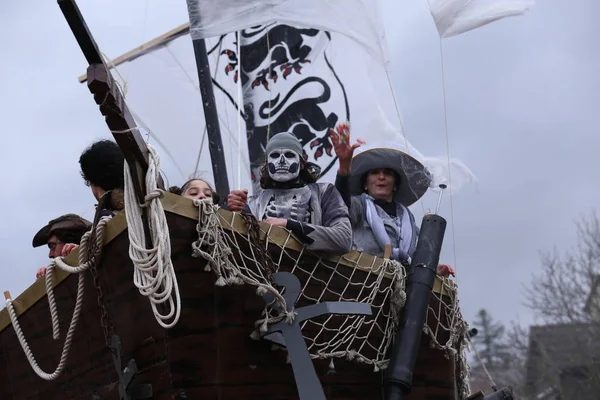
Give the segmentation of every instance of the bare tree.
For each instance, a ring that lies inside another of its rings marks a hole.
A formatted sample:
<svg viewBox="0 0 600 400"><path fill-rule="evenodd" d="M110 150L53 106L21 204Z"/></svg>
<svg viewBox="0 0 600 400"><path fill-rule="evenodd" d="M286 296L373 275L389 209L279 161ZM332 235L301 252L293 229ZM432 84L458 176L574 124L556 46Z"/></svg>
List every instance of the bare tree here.
<svg viewBox="0 0 600 400"><path fill-rule="evenodd" d="M575 251L568 252L561 256L556 250L542 255L542 272L535 277L527 291L527 304L545 323L577 323L590 322L590 315L584 311L585 305L596 277L600 272L600 221L594 212L590 217L581 219L576 225L577 229L577 245Z"/></svg>
<svg viewBox="0 0 600 400"><path fill-rule="evenodd" d="M536 275L526 290L527 305L545 325L530 327L527 372L529 394L547 392L545 399L600 399L600 357L599 345L600 333L598 321L586 306L595 284L599 282L600 264L600 221L594 212L590 216L580 219L576 225L577 244L574 250L561 254L556 250L542 255L542 272Z"/></svg>

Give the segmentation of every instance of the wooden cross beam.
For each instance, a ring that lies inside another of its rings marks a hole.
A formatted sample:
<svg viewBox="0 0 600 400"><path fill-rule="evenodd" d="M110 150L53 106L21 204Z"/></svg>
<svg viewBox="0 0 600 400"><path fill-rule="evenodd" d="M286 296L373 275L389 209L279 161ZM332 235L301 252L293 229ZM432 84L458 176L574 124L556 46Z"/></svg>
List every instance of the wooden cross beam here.
<svg viewBox="0 0 600 400"><path fill-rule="evenodd" d="M58 0L58 4L74 35L89 65L87 71L88 81L88 87L105 118L107 124L123 153L132 173L136 195L142 205L146 194L145 177L148 167L148 149L138 130L121 92L104 61L96 43L88 28L75 0Z"/></svg>

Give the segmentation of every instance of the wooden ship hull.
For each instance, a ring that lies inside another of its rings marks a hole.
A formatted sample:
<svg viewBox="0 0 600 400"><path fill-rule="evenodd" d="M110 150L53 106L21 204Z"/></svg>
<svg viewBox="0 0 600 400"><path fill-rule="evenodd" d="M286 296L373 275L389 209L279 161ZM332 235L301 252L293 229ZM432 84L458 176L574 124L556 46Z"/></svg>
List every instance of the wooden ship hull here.
<svg viewBox="0 0 600 400"><path fill-rule="evenodd" d="M180 320L173 328L163 329L156 321L147 298L141 295L132 282L133 266L128 254L129 244L125 215L118 215L107 225L101 262L98 267L99 285L108 315L123 344L122 367L131 359L135 359L138 371L131 386L150 383L153 399L298 399L298 393L291 365L286 362L286 351L274 350L269 340L253 340L250 335L265 304L250 285L216 286L216 274L203 270L207 261L192 256L192 244L197 238L198 210L189 200L166 193L162 199L171 235L172 258L179 284L182 308ZM41 380L32 369L13 329L6 307L0 313L0 400L46 399L119 399L119 377L111 351L106 347L97 287L86 270L84 302L65 370L56 380ZM53 341L49 307L43 280L39 280L13 301L20 325L42 370L52 371L58 363L65 338ZM328 359L314 359L314 365L327 399L383 399L383 371L374 372L373 365L336 358L333 373ZM442 400L455 398L458 375L456 362L446 352L430 346L431 337L423 334L413 377L413 388L408 398L418 400L433 399ZM308 291L325 294L324 280L329 288L353 279L361 279L383 260L353 251L344 259L359 260L354 267L343 265L339 269L345 277L339 278L324 267L316 268L309 254L301 256L299 263L307 266L294 272ZM66 332L72 315L77 289L77 277L57 270L55 277L55 293L62 332ZM449 284L437 279L431 300L427 324L436 334L437 343L447 343L449 332L435 327L446 326L445 313L435 313L454 301L444 290ZM230 228L244 234L245 226L240 216L220 209L219 214L233 221ZM299 242L286 240L285 250L296 256L303 250ZM284 230L277 228L268 232L271 243L283 242ZM279 271L290 270L290 263L280 262ZM277 256L278 246L269 246L271 257ZM75 266L77 257L73 254L65 260ZM299 272L310 268L312 272L304 276ZM303 335L312 335L307 324ZM371 340L376 342L382 338L375 335ZM316 279L306 282L309 275Z"/></svg>

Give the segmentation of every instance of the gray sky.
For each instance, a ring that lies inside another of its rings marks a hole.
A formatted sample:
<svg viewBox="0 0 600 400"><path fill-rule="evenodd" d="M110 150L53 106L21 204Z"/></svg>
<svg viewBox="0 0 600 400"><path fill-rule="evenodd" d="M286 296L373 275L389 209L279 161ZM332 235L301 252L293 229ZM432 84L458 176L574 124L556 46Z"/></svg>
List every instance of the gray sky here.
<svg viewBox="0 0 600 400"><path fill-rule="evenodd" d="M450 156L461 159L479 178L478 188L466 187L453 198L453 219L447 198L441 214L454 221L455 241L450 225L446 237L443 260L454 264L454 248L463 313L470 322L478 308L486 306L495 318L532 323L532 316L522 305L522 287L539 268L539 251L554 247L564 251L574 244L574 219L592 210L600 196L600 191L594 184L599 162L594 154L600 146L595 115L600 107L600 53L597 45L600 29L592 17L600 14L600 3L594 0L579 0L576 8L564 1L546 0L538 4L524 16L505 19L456 37L443 40ZM0 290L10 289L14 297L33 282L36 268L48 264L46 248L31 249L32 236L49 220L70 211L91 218L95 201L79 175L78 156L92 140L111 137L86 86L75 81L87 65L55 1L0 2L0 48L4 50L0 70L4 145L0 147L0 168L4 184L0 205L3 212L0 228ZM424 155L446 154L446 145L439 40L425 0L384 0L383 11L391 57L391 75L403 117L406 136ZM113 58L187 21L185 1L167 3L147 0L106 0L101 3L80 1L81 9L102 51Z"/></svg>

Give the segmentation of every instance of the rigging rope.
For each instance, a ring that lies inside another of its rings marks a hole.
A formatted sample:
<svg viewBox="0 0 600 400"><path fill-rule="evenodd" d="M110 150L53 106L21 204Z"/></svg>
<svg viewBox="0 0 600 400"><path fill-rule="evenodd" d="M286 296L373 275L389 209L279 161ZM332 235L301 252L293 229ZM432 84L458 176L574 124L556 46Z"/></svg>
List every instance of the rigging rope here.
<svg viewBox="0 0 600 400"><path fill-rule="evenodd" d="M156 320L164 328L171 328L179 321L181 306L180 295L176 275L171 259L170 235L164 210L160 198L164 192L158 188L157 181L158 173L160 169L160 159L154 147L148 143L148 169L145 180L147 193L144 204L139 204L134 191L133 180L128 164L125 164L125 209L130 243L129 254L134 266L134 273L133 280L140 293L149 299ZM146 248L146 237L142 221L142 212L146 207L150 234L151 249ZM161 303L167 307L167 312L162 313L158 308Z"/></svg>
<svg viewBox="0 0 600 400"><path fill-rule="evenodd" d="M173 60L179 67L189 83L195 88L199 95L201 93L199 85L195 83L194 79L190 75L186 70L181 62L170 49L168 45L164 45L171 56ZM225 118L218 116L220 123L221 121L220 128L225 129L230 139L234 141L236 146L240 145L232 133L228 123L229 119L228 109L226 100L224 100L224 106L220 110L222 109L225 116ZM213 81L216 81L219 70L221 52L223 44L221 39L218 44L218 48L215 54L215 67L212 74ZM194 169L194 173L198 172L200 161L204 147L204 145L207 135L207 128L205 124L201 141ZM242 115L243 110L231 97L230 100L238 112ZM250 168L244 161L244 166L249 175L250 173Z"/></svg>
<svg viewBox="0 0 600 400"><path fill-rule="evenodd" d="M439 41L441 63L441 72L443 96L444 114L445 136L447 157L448 179L448 183L450 202L450 215L452 236L453 254L453 261L455 270L457 270L456 243L455 227L454 218L453 197L451 173L450 156L447 109L447 102L444 67L443 46L442 39L440 36ZM455 279L458 285L458 278Z"/></svg>
<svg viewBox="0 0 600 400"><path fill-rule="evenodd" d="M473 341L469 340L469 345L470 343L471 348L473 348L475 355L485 374L490 384L492 389L497 392L497 386L486 366L479 354L476 347L473 342Z"/></svg>
<svg viewBox="0 0 600 400"><path fill-rule="evenodd" d="M143 129L147 130L146 139L147 144L151 136L167 154L178 171L184 180L186 179L180 166L176 159L164 144L159 140L158 136L151 131L147 126L148 126L129 104L128 108L137 124L138 122L137 130ZM113 77L111 73L108 78L113 81L121 91L122 97L126 100L128 91L128 81L121 73L116 64L103 53L102 56L109 70L114 70L121 81ZM140 123L145 127L143 128L139 125ZM168 51L168 47L166 44L165 47ZM126 130L123 132L128 132L131 130Z"/></svg>
<svg viewBox="0 0 600 400"><path fill-rule="evenodd" d="M380 48L382 55L383 53L384 59L383 68L385 72L386 78L393 101L396 112L400 126L401 132L404 138L404 145L407 150L407 153L412 156L412 152L408 142L407 136L405 131L402 117L395 92L392 83L390 74L387 66L389 62L387 40L386 42L385 36L381 37ZM424 214L426 213L424 203L422 198L420 198L419 203L421 207Z"/></svg>
<svg viewBox="0 0 600 400"><path fill-rule="evenodd" d="M241 42L242 32L241 30L237 32L237 58L238 62L237 83L237 91L238 113L236 114L237 128L237 138L238 160L243 160L242 148L240 147L242 134L242 112L243 108L242 89L242 67ZM241 181L242 177L241 166L242 162L238 161L237 166L237 188L242 190Z"/></svg>
<svg viewBox="0 0 600 400"><path fill-rule="evenodd" d="M76 300L73 314L65 340L59 363L54 372L48 373L42 370L39 366L36 359L31 350L20 326L11 298L7 294L6 306L13 326L19 341L31 366L38 376L47 381L56 379L64 370L77 323L80 315L83 302L84 288L84 272L98 261L103 247L105 225L112 217L103 217L96 227L95 243L90 244L91 230L85 233L81 240L78 252L79 260L79 265L74 267L69 266L63 261L63 257L54 258L46 271L45 283L52 323L53 339L57 341L60 337L59 320L53 288L53 271L57 267L71 274L78 273L78 280Z"/></svg>

